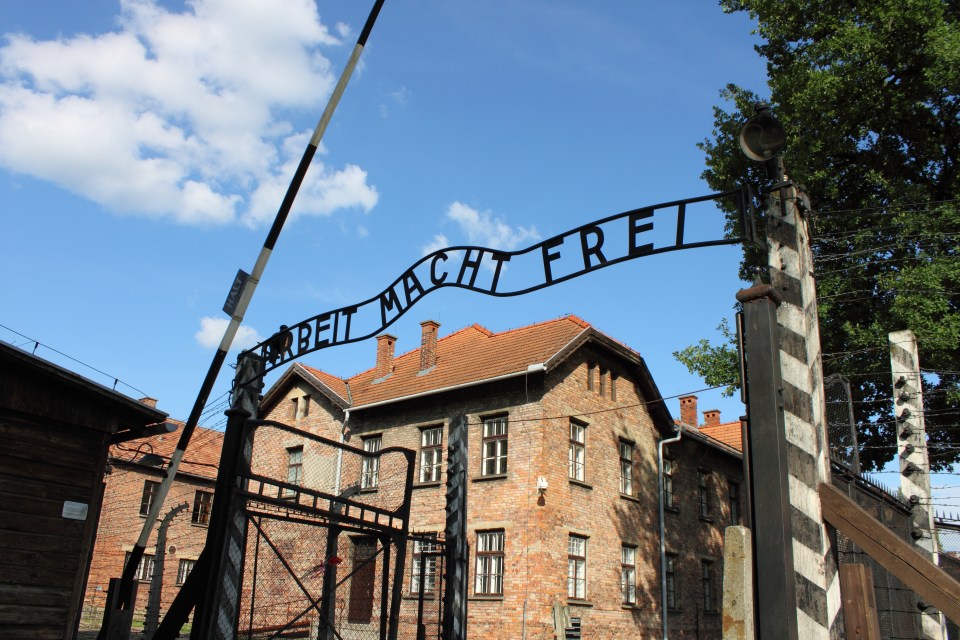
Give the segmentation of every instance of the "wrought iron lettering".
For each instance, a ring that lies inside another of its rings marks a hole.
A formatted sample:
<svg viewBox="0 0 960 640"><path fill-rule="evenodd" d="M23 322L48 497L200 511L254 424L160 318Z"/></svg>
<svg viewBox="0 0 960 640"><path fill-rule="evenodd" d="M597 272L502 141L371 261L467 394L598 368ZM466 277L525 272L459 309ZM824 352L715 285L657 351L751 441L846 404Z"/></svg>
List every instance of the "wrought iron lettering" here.
<svg viewBox="0 0 960 640"><path fill-rule="evenodd" d="M751 239L746 233L739 237L693 242L685 241L684 226L689 204L733 198L741 213L741 229L750 232L748 198L745 190L736 190L637 209L610 216L544 240L525 249L509 252L474 246L456 246L438 250L423 257L409 268L386 289L360 303L316 315L289 328L285 327L252 349L263 357L269 370L316 350L366 339L382 332L424 296L439 288L455 287L501 297L521 295L638 257L690 248L740 243ZM664 223L668 233L657 231Z"/></svg>

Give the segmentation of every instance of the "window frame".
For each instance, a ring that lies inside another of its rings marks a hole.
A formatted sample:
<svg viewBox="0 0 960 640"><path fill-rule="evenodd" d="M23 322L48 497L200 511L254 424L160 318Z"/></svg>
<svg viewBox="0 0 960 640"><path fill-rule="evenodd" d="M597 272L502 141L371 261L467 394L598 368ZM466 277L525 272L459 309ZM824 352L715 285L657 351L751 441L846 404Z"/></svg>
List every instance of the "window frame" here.
<svg viewBox="0 0 960 640"><path fill-rule="evenodd" d="M192 559L179 559L177 575L175 585L178 586L182 586L185 582L190 573L196 565L196 560ZM183 571L186 567L186 572Z"/></svg>
<svg viewBox="0 0 960 640"><path fill-rule="evenodd" d="M740 483L734 480L728 480L728 503L730 511L730 518L732 526L741 524L742 516L740 498Z"/></svg>
<svg viewBox="0 0 960 640"><path fill-rule="evenodd" d="M702 603L705 612L711 613L716 611L714 580L713 561L702 557L701 562L701 581Z"/></svg>
<svg viewBox="0 0 960 640"><path fill-rule="evenodd" d="M411 549L410 593L420 595L420 572L421 564L426 556L426 566L424 570L424 595L431 595L435 593L438 574L438 557L439 546L437 540L438 535L434 534L421 534L425 539L414 539Z"/></svg>
<svg viewBox="0 0 960 640"><path fill-rule="evenodd" d="M711 500L709 483L710 477L710 472L704 469L697 468L697 489L698 509L699 517L704 520L711 520Z"/></svg>
<svg viewBox="0 0 960 640"><path fill-rule="evenodd" d="M208 526L210 521L210 517L212 510L212 505L214 494L213 492L197 489L195 493L193 508L191 516L191 523L200 526Z"/></svg>
<svg viewBox="0 0 960 640"><path fill-rule="evenodd" d="M667 509L676 509L674 486L675 462L673 459L664 457L663 460L663 495L664 507Z"/></svg>
<svg viewBox="0 0 960 640"><path fill-rule="evenodd" d="M141 496L141 501L139 515L144 516L148 515L161 485L161 482L147 479L144 483Z"/></svg>
<svg viewBox="0 0 960 640"><path fill-rule="evenodd" d="M502 414L483 418L481 447L481 476L485 477L505 475L507 472L509 429L508 415ZM492 462L492 470L488 472L488 465ZM502 433L497 432L502 428Z"/></svg>
<svg viewBox="0 0 960 640"><path fill-rule="evenodd" d="M443 436L443 425L434 425L436 426L425 427L420 430L421 435L420 440L420 453L419 458L420 466L418 478L420 484L427 483L439 482L441 478L442 464ZM435 442L427 442L428 434L436 432L440 435ZM424 471L430 471L429 475L425 475ZM428 456L433 459L427 463Z"/></svg>
<svg viewBox="0 0 960 640"><path fill-rule="evenodd" d="M361 491L373 491L377 490L379 486L380 456L376 455L364 455L361 464L361 477L360 479ZM361 438L363 450L368 454L374 454L378 452L382 449L382 433Z"/></svg>
<svg viewBox="0 0 960 640"><path fill-rule="evenodd" d="M302 486L304 472L303 467L304 445L294 445L285 448L287 455L287 466L286 483L295 486ZM297 494L296 490L284 487L280 496L282 498L292 498Z"/></svg>
<svg viewBox="0 0 960 640"><path fill-rule="evenodd" d="M622 604L634 607L637 603L637 589L636 578L637 574L636 567L637 548L635 545L621 544L621 588ZM630 552L632 559L628 559L627 552Z"/></svg>
<svg viewBox="0 0 960 640"><path fill-rule="evenodd" d="M585 600L587 596L587 571L588 537L570 533L568 537L568 555L567 598L575 600ZM581 543L582 553L577 554L573 546L575 541Z"/></svg>
<svg viewBox="0 0 960 640"><path fill-rule="evenodd" d="M504 591L505 559L505 530L501 529L476 531L474 595L481 596L503 596Z"/></svg>
<svg viewBox="0 0 960 640"><path fill-rule="evenodd" d="M667 611L679 609L677 596L676 581L676 563L677 555L673 553L666 553L664 557L665 563L664 567L666 588L666 601Z"/></svg>
<svg viewBox="0 0 960 640"><path fill-rule="evenodd" d="M145 582L151 582L153 578L155 570L155 556L152 554L143 554L138 565L133 577L134 580ZM131 552L125 552L124 563L124 567L129 561L131 556Z"/></svg>
<svg viewBox="0 0 960 640"><path fill-rule="evenodd" d="M585 474L586 452L585 447L587 424L571 418L569 424L568 477L571 481L585 482Z"/></svg>
<svg viewBox="0 0 960 640"><path fill-rule="evenodd" d="M634 463L635 443L624 439L620 438L618 442L618 448L620 467L620 491L621 495L634 496ZM624 453L625 446L628 449L626 457Z"/></svg>

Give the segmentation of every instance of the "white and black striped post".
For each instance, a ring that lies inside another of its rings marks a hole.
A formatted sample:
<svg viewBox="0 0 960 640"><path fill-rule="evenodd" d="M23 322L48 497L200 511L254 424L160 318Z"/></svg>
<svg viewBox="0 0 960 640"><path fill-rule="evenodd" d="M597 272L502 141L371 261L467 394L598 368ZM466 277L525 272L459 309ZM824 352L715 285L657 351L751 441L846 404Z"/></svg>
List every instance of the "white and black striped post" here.
<svg viewBox="0 0 960 640"><path fill-rule="evenodd" d="M263 246L250 274L238 273L224 309L232 317L209 368L166 471L165 479L158 488L136 544L132 550L121 580L119 607L130 609L134 606L129 596L134 574L148 544L152 530L173 482L184 454L248 307L257 285L264 271L308 169L363 50L384 1L376 0L355 46L300 161Z"/></svg>
<svg viewBox="0 0 960 640"><path fill-rule="evenodd" d="M939 552L933 511L930 506L931 498L930 466L924 416L924 409L917 343L915 335L909 330L888 333L896 421L897 445L902 493L912 506L912 537L918 549L934 563L939 565ZM932 640L946 639L946 629L941 613L931 608L924 610L921 620L923 637Z"/></svg>
<svg viewBox="0 0 960 640"><path fill-rule="evenodd" d="M783 182L768 198L766 227L771 285L758 297L767 300L760 311L774 316L777 327L761 334L769 352L751 358L750 329L747 311L751 296L737 295L744 302L750 411L752 484L757 492L768 491L768 503L754 502L756 564L758 577L758 622L762 640L789 638L827 640L839 634L841 598L836 563L830 535L823 519L817 487L830 481L821 356L814 280L805 197L794 185ZM765 622L790 607L788 625L776 634L764 633ZM774 567L782 579L773 595L763 587L765 567ZM781 541L763 546L764 527L774 527ZM766 380L756 369L764 359L774 370ZM762 445L759 430L777 429L780 433L763 435L769 445ZM755 410L754 403L762 403L766 406ZM778 600L771 611L770 598Z"/></svg>
<svg viewBox="0 0 960 640"><path fill-rule="evenodd" d="M769 196L767 216L767 234L771 283L783 300L776 312L779 329L783 406L787 449L789 497L793 523L793 549L797 588L796 599L799 636L805 640L836 637L841 619L841 598L838 573L831 535L823 519L818 493L818 484L830 482L830 466L817 305L809 231L809 203L796 186L786 185Z"/></svg>

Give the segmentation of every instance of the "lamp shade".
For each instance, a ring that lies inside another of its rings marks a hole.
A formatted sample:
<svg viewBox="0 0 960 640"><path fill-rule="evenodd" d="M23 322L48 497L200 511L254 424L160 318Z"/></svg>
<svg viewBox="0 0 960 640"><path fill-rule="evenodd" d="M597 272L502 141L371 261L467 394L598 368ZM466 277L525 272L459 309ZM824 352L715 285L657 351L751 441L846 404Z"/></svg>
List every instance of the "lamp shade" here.
<svg viewBox="0 0 960 640"><path fill-rule="evenodd" d="M752 160L764 162L777 157L781 154L786 142L786 136L785 131L778 119L773 116L768 105L761 104L755 107L755 114L744 123L739 134L739 144L745 155Z"/></svg>

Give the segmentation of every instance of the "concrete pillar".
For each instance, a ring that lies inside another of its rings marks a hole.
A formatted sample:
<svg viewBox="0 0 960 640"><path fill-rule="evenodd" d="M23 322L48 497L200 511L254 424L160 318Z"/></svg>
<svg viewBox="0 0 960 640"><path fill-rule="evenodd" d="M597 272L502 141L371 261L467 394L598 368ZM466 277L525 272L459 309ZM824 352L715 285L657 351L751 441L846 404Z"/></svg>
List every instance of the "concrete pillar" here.
<svg viewBox="0 0 960 640"><path fill-rule="evenodd" d="M920 375L917 343L915 335L909 330L888 333L896 421L897 441L902 495L912 504L913 538L918 549L935 564L939 565L937 537L934 532L934 514L930 504L931 496L930 469L923 411L922 383ZM922 614L923 638L940 640L947 637L942 614L932 611Z"/></svg>
<svg viewBox="0 0 960 640"><path fill-rule="evenodd" d="M753 567L751 531L743 526L731 526L726 528L724 538L723 600L722 615L722 640L751 640L755 639L753 596Z"/></svg>
<svg viewBox="0 0 960 640"><path fill-rule="evenodd" d="M805 640L825 640L839 636L841 601L838 575L830 538L822 516L817 489L819 483L830 483L828 440L826 428L822 365L812 256L807 215L810 207L805 195L790 184L769 194L766 225L771 284L783 302L775 310L779 332L782 385L781 398L787 444L789 500L792 510L792 531L798 634Z"/></svg>

